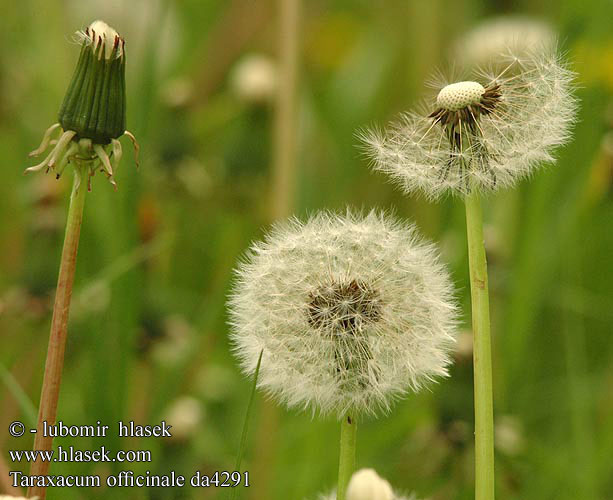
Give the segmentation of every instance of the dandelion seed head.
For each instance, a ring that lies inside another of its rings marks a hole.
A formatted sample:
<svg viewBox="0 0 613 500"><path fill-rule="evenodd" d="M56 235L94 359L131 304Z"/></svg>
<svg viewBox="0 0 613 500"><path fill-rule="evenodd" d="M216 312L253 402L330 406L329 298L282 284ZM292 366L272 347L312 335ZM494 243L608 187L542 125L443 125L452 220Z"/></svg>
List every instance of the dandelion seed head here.
<svg viewBox="0 0 613 500"><path fill-rule="evenodd" d="M439 376L446 376L455 335L456 313L449 276L439 261L434 247L419 238L414 228L380 212L371 212L365 215L349 211L344 216L322 211L305 222L294 219L276 226L263 242L255 243L239 267L229 303L231 334L234 350L244 372L253 374L259 354L263 350L258 386L286 405L341 417L346 414L376 414L389 409L393 401L411 390L415 391Z"/></svg>
<svg viewBox="0 0 613 500"><path fill-rule="evenodd" d="M554 49L517 53L509 51L488 67L474 70L471 79L439 86L436 98L425 103L425 112L412 111L404 114L384 132L378 130L361 133L364 148L373 161L373 169L387 173L406 193L420 192L429 198L437 198L447 193L465 195L473 190L488 192L511 186L524 177L530 176L539 165L554 161L554 149L569 141L576 114L577 104L573 92L574 73L570 71Z"/></svg>
<svg viewBox="0 0 613 500"><path fill-rule="evenodd" d="M478 105L486 89L481 84L471 81L464 81L447 85L441 89L437 96L436 102L438 107L451 111L457 111L461 109L466 108L471 105Z"/></svg>

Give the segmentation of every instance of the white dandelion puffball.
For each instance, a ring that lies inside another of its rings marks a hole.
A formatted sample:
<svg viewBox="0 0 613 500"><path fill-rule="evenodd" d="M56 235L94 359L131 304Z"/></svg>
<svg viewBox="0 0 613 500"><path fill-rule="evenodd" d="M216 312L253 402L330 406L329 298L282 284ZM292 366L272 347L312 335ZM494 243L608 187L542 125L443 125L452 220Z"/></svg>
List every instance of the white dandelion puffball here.
<svg viewBox="0 0 613 500"><path fill-rule="evenodd" d="M244 372L253 375L261 351L263 352L258 386L290 407L310 408L323 414L334 413L340 418L346 414L376 414L378 410L387 410L394 399L439 376L446 376L455 334L456 307L452 297L452 285L446 270L439 262L434 246L421 241L414 228L374 210L365 216L349 211L343 216L322 211L303 223L296 219L275 226L264 241L254 244L237 271L237 279L229 303L233 348Z"/></svg>
<svg viewBox="0 0 613 500"><path fill-rule="evenodd" d="M429 198L437 198L449 192L464 195L475 189L484 193L513 185L517 180L529 176L540 164L554 161L553 150L569 140L571 126L575 120L577 104L572 92L573 73L568 70L555 50L528 51L520 55L508 53L492 63L492 67L501 68L496 71L478 70L471 78L456 82L445 82L437 85L437 96L426 107L425 113L408 112L386 132L374 131L361 134L367 153L373 160L373 168L386 173L408 193L421 192Z"/></svg>
<svg viewBox="0 0 613 500"><path fill-rule="evenodd" d="M347 500L394 500L394 493L388 481L380 477L374 469L360 469L353 474L349 482L347 489Z"/></svg>

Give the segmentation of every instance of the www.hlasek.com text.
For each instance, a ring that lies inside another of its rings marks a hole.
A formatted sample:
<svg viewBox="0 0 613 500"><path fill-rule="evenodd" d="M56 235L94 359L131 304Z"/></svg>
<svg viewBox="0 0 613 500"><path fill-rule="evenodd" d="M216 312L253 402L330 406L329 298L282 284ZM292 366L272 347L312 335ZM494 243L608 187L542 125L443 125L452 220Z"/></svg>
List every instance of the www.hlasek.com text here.
<svg viewBox="0 0 613 500"><path fill-rule="evenodd" d="M116 452L112 452L103 446L95 450L86 450L76 449L72 446L64 447L60 445L56 450L9 450L9 455L12 462L33 462L39 460L43 462L79 462L83 463L94 462L125 462L129 463L142 462L152 462L152 456L150 450L120 450Z"/></svg>

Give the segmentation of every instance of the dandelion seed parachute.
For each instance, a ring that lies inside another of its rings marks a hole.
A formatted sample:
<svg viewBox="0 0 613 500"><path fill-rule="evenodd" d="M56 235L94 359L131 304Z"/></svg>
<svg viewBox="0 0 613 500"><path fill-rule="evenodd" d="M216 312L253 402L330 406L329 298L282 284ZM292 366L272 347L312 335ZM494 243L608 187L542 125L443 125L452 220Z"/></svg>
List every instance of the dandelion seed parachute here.
<svg viewBox="0 0 613 500"><path fill-rule="evenodd" d="M483 192L489 192L512 185L520 179L529 176L540 164L554 161L553 149L569 140L571 127L575 119L577 104L572 92L573 73L569 70L554 49L548 50L524 51L520 56L509 52L501 56L491 67L498 70L477 70L469 81L439 83L436 99L426 104L426 113L407 112L385 132L375 130L361 134L366 152L372 159L374 169L386 173L407 193L420 192L433 199L447 193L466 195L474 189Z"/></svg>
<svg viewBox="0 0 613 500"><path fill-rule="evenodd" d="M245 373L253 374L261 350L263 350L258 386L290 407L308 408L323 414L334 413L340 418L348 411L353 415L378 413L389 409L393 401L410 390L416 390L437 377L446 376L455 335L456 309L452 296L452 285L446 270L439 262L434 246L423 242L414 228L386 215L373 211L364 216L349 210L345 216L322 211L303 223L295 218L276 226L263 242L255 243L236 271L237 277L229 302L231 335L234 351Z"/></svg>

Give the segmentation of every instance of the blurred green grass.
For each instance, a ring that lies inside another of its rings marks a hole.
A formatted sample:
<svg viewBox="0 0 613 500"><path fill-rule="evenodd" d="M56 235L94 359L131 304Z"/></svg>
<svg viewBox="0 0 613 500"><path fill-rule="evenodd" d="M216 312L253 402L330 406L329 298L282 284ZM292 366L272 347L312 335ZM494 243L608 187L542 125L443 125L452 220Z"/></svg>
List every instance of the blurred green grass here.
<svg viewBox="0 0 613 500"><path fill-rule="evenodd" d="M241 58L252 53L276 56L276 2L199 0L114 2L25 0L4 3L0 31L0 151L5 177L0 186L0 360L35 405L40 388L69 184L42 176L22 177L28 154L54 119L78 52L69 35L99 16L115 26L127 40L129 127L139 138L143 152L138 172L127 153L117 175L118 193L97 176L87 197L59 417L70 424L131 419L152 424L165 417L176 398L190 394L201 404L203 420L182 442L126 441L111 437L81 446L140 447L153 450L153 464L132 464L135 472L167 473L171 469L186 475L232 468L250 387L231 357L224 308L236 259L269 222L272 105L242 100L232 86L232 72ZM487 241L492 287L496 416L498 420L497 485L499 499L603 500L613 498L613 372L612 313L613 127L613 6L604 0L538 1L374 2L333 0L305 2L301 18L297 214L303 216L317 209L380 206L415 221L428 237L439 242L457 284L465 318L470 318L463 208L454 198L435 204L402 196L380 175L371 173L357 148L356 130L369 125L382 124L420 99L424 78L442 66L453 40L486 16L513 13L534 15L553 24L578 76L581 109L573 143L559 151L559 162L542 170L515 190L487 200ZM439 500L472 498L472 376L470 355L459 354L450 378L398 404L389 416L359 425L357 464L375 468L398 488ZM279 409L276 436L268 445L257 410L244 467L268 481L251 489L272 499L302 499L331 488L336 479L338 423ZM48 498L223 498L213 490L82 491L65 489L50 492ZM0 387L0 430L29 413L6 383ZM53 464L54 473L104 473L121 469L88 464ZM0 432L0 450L31 447L30 437L14 439Z"/></svg>

